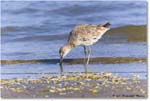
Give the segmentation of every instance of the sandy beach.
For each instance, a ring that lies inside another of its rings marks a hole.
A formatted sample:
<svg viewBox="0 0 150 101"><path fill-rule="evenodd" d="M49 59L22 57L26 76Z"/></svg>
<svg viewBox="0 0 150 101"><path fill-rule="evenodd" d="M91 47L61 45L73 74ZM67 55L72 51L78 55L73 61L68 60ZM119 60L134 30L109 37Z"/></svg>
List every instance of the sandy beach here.
<svg viewBox="0 0 150 101"><path fill-rule="evenodd" d="M111 73L90 73L86 74L84 73L80 73L73 76L65 75L65 76L45 77L37 79L21 79L5 80L1 80L1 87L2 95L1 93L2 98L146 98L147 96L147 81L145 80L141 80L137 77L139 76L135 74L134 73L132 78L127 78L118 76Z"/></svg>

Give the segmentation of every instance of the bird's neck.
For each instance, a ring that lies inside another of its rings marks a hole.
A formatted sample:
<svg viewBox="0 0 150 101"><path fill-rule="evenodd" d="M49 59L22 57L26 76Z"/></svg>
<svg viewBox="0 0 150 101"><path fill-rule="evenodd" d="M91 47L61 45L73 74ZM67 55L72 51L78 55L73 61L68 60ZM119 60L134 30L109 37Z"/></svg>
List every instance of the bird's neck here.
<svg viewBox="0 0 150 101"><path fill-rule="evenodd" d="M65 51L63 55L63 57L67 55L75 46L69 43L66 44L62 47L66 50Z"/></svg>
<svg viewBox="0 0 150 101"><path fill-rule="evenodd" d="M71 49L75 47L75 45L71 43L68 43L64 45Z"/></svg>

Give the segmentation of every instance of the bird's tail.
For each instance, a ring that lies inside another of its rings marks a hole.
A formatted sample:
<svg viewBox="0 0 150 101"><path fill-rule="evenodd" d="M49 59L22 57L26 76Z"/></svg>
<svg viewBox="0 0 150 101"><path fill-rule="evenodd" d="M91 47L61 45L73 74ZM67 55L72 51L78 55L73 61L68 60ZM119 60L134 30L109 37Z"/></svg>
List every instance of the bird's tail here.
<svg viewBox="0 0 150 101"><path fill-rule="evenodd" d="M104 27L109 27L111 24L108 22L102 25Z"/></svg>

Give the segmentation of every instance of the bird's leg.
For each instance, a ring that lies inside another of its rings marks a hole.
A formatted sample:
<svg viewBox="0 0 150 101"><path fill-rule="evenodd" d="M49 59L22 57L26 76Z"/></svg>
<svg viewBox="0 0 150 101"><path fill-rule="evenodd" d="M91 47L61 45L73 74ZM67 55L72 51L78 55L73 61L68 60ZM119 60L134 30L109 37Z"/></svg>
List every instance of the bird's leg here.
<svg viewBox="0 0 150 101"><path fill-rule="evenodd" d="M85 56L84 60L85 66L85 72L86 74L88 70L88 66L90 58L91 51L90 46L86 46L88 47L84 46L84 52Z"/></svg>
<svg viewBox="0 0 150 101"><path fill-rule="evenodd" d="M85 54L84 59L84 64L86 64L87 53L87 49L85 45L84 48L84 56Z"/></svg>
<svg viewBox="0 0 150 101"><path fill-rule="evenodd" d="M87 69L88 67L88 66L90 58L91 51L90 46L88 46L87 55L88 53L86 64Z"/></svg>
<svg viewBox="0 0 150 101"><path fill-rule="evenodd" d="M87 48L88 47L84 46L84 56L85 54L84 59L84 64L85 72L87 72L86 60L87 56Z"/></svg>
<svg viewBox="0 0 150 101"><path fill-rule="evenodd" d="M88 47L87 54L88 54L86 63L88 66L90 59L91 49L89 45Z"/></svg>

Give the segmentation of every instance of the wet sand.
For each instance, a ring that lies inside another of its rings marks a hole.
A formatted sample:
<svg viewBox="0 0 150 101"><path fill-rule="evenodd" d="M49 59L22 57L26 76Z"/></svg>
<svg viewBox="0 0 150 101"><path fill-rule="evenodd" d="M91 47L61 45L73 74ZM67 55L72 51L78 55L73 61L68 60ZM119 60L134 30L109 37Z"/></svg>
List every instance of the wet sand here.
<svg viewBox="0 0 150 101"><path fill-rule="evenodd" d="M147 33L146 35L147 31L147 27L145 25L141 26L135 26L127 25L129 26L125 26L117 28L113 28L107 32L109 36L122 37L120 38L125 39L129 42L135 42L142 41L146 41Z"/></svg>
<svg viewBox="0 0 150 101"><path fill-rule="evenodd" d="M90 64L98 63L107 64L114 64L123 63L138 62L146 62L146 58L142 58L128 57L97 57L93 58L90 58ZM34 60L1 60L1 64L13 64L28 63L49 63L54 64L59 63L60 59L36 59ZM79 58L77 59L64 59L63 62L67 64L82 64L84 60L84 58Z"/></svg>
<svg viewBox="0 0 150 101"><path fill-rule="evenodd" d="M73 75L55 76L39 78L40 79L24 79L20 78L8 80L1 80L1 89L2 95L1 93L2 98L146 98L147 96L147 82L148 81L139 79L139 75L133 74L133 76L129 78L123 77L118 76L111 73L86 73L88 74L83 73L79 73L75 75Z"/></svg>

